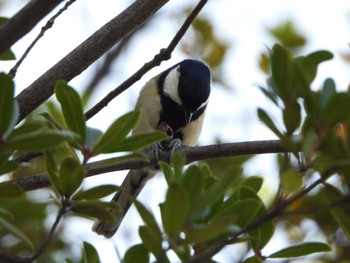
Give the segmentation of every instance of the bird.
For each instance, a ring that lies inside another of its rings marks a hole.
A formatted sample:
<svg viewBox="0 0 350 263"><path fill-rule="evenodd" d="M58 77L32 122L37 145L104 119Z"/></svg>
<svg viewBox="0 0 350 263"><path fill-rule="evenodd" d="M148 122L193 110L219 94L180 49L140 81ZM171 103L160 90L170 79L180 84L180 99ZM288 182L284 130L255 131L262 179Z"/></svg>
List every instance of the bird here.
<svg viewBox="0 0 350 263"><path fill-rule="evenodd" d="M139 120L133 129L132 134L136 134L155 130L165 126L167 131L171 133L172 139L168 145L170 152L182 145L195 146L202 129L203 122L211 91L211 73L209 68L204 62L193 59L185 59L162 72L147 82L140 92L134 109L140 111L140 116ZM142 169L133 169L129 171L121 186L121 190L115 194L112 201L118 203L119 208L112 211L115 221L110 221L97 220L93 226L92 230L98 234L110 238L115 234L128 210L143 188L146 182L157 173L157 168L144 168Z"/></svg>

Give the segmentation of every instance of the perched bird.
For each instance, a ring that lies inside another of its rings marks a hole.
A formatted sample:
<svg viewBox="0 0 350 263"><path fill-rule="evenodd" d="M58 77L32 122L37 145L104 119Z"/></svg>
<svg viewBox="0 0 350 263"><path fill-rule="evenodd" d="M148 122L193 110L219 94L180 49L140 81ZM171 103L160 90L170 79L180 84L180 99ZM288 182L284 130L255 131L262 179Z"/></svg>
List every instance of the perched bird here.
<svg viewBox="0 0 350 263"><path fill-rule="evenodd" d="M150 80L143 88L140 92L135 109L141 112L139 120L133 130L133 134L155 130L165 123L172 132L173 139L169 144L170 148L177 147L179 141L184 145L194 146L196 144L201 131L206 108L209 98L211 87L211 76L209 68L203 63L199 61L190 59L186 59L161 73ZM113 236L121 223L123 218L131 205L141 191L147 180L154 176L158 170L150 168L143 168L145 169L130 170L123 182L121 191L117 193L112 200L118 203L121 209L113 211L115 218L115 222L97 221L94 225L92 230L108 238Z"/></svg>

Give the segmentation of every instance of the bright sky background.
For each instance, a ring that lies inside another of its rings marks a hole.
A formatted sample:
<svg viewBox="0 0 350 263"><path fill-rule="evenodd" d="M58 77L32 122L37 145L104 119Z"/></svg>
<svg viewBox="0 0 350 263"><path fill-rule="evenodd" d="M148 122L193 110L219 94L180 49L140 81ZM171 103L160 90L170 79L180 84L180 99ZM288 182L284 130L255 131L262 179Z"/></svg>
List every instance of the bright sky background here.
<svg viewBox="0 0 350 263"><path fill-rule="evenodd" d="M335 79L338 89L344 90L349 86L350 67L339 57L343 53L349 54L350 22L350 4L348 0L328 1L306 0L287 0L283 1L265 0L210 0L201 14L210 19L213 23L219 38L232 45L224 62L224 78L231 88L225 89L214 85L200 142L201 145L212 143L216 137L225 142L270 139L276 138L258 120L256 114L257 107L261 107L277 113L255 85L265 83L265 76L259 71L257 62L259 54L266 49L265 45L271 47L275 41L267 33L266 29L291 19L302 33L308 37L308 44L305 49L305 54L320 49L326 49L334 53L335 59L321 65L319 75L314 84L316 89L327 76ZM78 0L66 12L57 19L52 29L50 29L34 48L20 68L16 77L16 89L17 93L27 86L90 35L124 9L132 1L96 0ZM115 74L102 82L102 87L95 99L97 101L155 55L159 50L167 45L180 25L174 16L185 7L194 5L198 1L180 0L172 0L158 13L158 17L128 49L123 56L123 64L119 63L113 66ZM91 221L71 219L75 234L67 233L67 237L76 241L78 250L83 239L96 245L104 262L113 262L115 245L123 256L125 248L137 242L138 235L136 229L140 221L135 210L131 208L125 220L128 224L123 224L117 236L111 240L107 240L90 232ZM139 90L146 81L157 73L184 58L181 53L175 52L171 60L164 63L158 68L154 69L90 121L88 125L104 129L119 116L133 108ZM275 158L271 155L265 155L252 160L244 172L248 175L264 175L266 179L265 188L277 189L277 174L272 164ZM140 200L159 214L157 205L164 199L164 182L161 175L150 181L140 196ZM12 49L19 58L48 19L44 19L32 32L17 43ZM22 0L10 0L0 10L0 16L10 16L27 2ZM69 83L77 89L83 89L92 73L89 69ZM100 176L98 181L118 183L122 180L121 173L113 173ZM237 250L225 252L226 260L218 257L222 262L235 262ZM15 63L11 62L1 62L0 70L7 72ZM266 247L265 254L273 251L284 244L274 242L273 247ZM87 180L86 185L96 184L97 178Z"/></svg>

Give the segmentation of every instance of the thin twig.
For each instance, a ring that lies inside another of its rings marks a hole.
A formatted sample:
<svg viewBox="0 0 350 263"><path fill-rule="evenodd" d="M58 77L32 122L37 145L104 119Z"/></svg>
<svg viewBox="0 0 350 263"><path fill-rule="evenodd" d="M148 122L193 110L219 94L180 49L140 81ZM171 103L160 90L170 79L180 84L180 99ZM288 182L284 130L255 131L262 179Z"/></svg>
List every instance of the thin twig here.
<svg viewBox="0 0 350 263"><path fill-rule="evenodd" d="M217 144L198 147L183 146L179 151L185 155L188 163L201 160L224 157L270 153L284 153L288 151L279 140L271 140L269 141L254 141L234 143ZM100 163L104 163L106 160L89 163L85 166L88 171L87 177L110 172L123 170L136 169L152 166L150 162L143 160L131 160L111 165L101 167ZM49 186L49 181L46 174L37 174L39 175L26 176L10 181L13 183L21 186L26 191L33 190ZM167 155L159 157L163 161L169 162L170 157L168 153Z"/></svg>
<svg viewBox="0 0 350 263"><path fill-rule="evenodd" d="M69 0L56 14L49 19L45 26L42 27L40 32L36 38L34 40L29 46L26 50L22 56L15 65L9 72L10 75L14 78L16 74L19 67L32 49L35 45L44 35L46 31L50 29L53 25L55 21L55 19L59 16L65 11L67 10L69 6L75 2L77 0Z"/></svg>
<svg viewBox="0 0 350 263"><path fill-rule="evenodd" d="M150 61L146 63L137 71L130 77L121 84L116 88L109 93L100 101L89 110L85 114L87 120L95 115L105 107L116 97L127 89L136 82L141 79L143 75L147 73L151 69L160 65L162 61L170 59L171 55L175 48L182 38L196 17L207 2L209 0L201 0L197 5L192 11L178 31L170 43L167 48L161 49L159 53Z"/></svg>
<svg viewBox="0 0 350 263"><path fill-rule="evenodd" d="M0 55L7 50L15 43L29 32L40 21L64 0L49 0L51 1L43 0L31 0L18 12L13 16L2 24L1 23L0 30Z"/></svg>

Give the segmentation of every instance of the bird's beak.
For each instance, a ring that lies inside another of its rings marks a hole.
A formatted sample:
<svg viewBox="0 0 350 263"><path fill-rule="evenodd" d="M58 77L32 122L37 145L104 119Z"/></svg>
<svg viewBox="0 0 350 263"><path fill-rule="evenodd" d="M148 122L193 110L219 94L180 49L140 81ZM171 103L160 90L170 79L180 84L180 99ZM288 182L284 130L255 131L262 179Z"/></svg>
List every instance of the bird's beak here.
<svg viewBox="0 0 350 263"><path fill-rule="evenodd" d="M185 118L186 124L188 124L192 121L193 113L189 111L185 111Z"/></svg>

